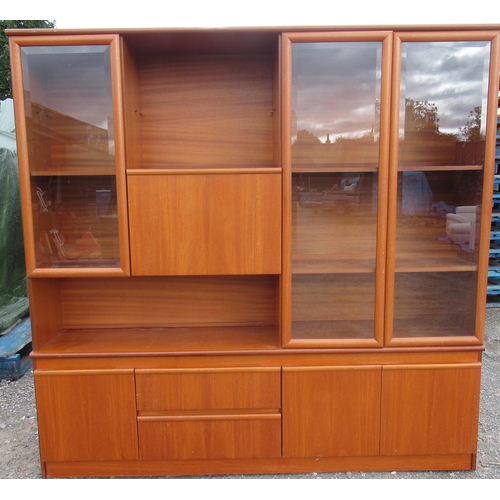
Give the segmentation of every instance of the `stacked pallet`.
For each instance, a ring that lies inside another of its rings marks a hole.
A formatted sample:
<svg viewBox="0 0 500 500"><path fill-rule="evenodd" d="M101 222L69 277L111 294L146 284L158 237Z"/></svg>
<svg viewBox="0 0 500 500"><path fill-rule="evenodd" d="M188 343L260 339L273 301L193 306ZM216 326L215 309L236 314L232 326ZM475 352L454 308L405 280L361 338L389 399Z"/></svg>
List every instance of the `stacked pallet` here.
<svg viewBox="0 0 500 500"><path fill-rule="evenodd" d="M30 319L28 316L0 336L0 379L16 379L20 377L32 366L32 362L29 356L31 349L31 326Z"/></svg>

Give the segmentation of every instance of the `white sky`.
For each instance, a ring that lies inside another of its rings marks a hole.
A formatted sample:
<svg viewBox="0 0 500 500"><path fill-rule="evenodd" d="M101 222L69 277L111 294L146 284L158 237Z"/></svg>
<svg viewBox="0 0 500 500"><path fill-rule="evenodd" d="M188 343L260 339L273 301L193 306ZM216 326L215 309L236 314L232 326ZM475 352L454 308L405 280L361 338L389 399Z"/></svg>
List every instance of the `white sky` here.
<svg viewBox="0 0 500 500"><path fill-rule="evenodd" d="M66 0L22 0L17 2L2 1L1 16L10 19L38 19L55 20L59 29L108 28L190 27L273 26L342 26L367 25L461 24L500 24L500 9L490 0L476 0L472 3L459 0L420 0L416 2L397 2L393 0L351 0L343 3L332 0L252 0L245 2L230 0L138 0L131 1L87 0L83 2L73 2Z"/></svg>

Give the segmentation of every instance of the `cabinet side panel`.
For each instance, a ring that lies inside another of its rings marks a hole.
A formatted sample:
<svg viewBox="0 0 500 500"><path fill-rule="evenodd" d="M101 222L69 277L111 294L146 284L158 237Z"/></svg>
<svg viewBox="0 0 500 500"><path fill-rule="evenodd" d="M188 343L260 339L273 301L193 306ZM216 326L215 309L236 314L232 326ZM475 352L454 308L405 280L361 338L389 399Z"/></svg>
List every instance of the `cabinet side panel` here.
<svg viewBox="0 0 500 500"><path fill-rule="evenodd" d="M62 313L60 283L60 279L28 279L28 284L30 307L30 313L33 349L38 350L56 334L60 331L63 322Z"/></svg>
<svg viewBox="0 0 500 500"><path fill-rule="evenodd" d="M477 442L481 363L461 366L455 365L409 367L387 367L383 370L381 455L419 455L476 453Z"/></svg>

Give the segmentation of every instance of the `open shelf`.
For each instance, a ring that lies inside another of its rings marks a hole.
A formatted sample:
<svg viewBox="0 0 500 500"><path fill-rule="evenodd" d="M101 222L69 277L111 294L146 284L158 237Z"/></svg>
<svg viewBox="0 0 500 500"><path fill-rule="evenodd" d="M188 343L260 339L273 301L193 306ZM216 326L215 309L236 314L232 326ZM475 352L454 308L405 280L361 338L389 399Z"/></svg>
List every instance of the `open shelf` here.
<svg viewBox="0 0 500 500"><path fill-rule="evenodd" d="M209 54L202 45L177 52L170 47L143 54L139 40L129 38L125 70L130 76L125 89L128 102L134 103L127 113L130 151L128 169L184 169L270 167L279 166L278 151L275 141L278 133L279 105L276 84L276 46L259 46L258 50L251 44L238 54L228 49L216 48Z"/></svg>
<svg viewBox="0 0 500 500"><path fill-rule="evenodd" d="M184 353L204 353L244 351L270 350L279 348L279 334L274 326L218 326L216 327L127 328L85 329L68 329L62 330L40 349L33 352L32 358L62 357L157 356Z"/></svg>

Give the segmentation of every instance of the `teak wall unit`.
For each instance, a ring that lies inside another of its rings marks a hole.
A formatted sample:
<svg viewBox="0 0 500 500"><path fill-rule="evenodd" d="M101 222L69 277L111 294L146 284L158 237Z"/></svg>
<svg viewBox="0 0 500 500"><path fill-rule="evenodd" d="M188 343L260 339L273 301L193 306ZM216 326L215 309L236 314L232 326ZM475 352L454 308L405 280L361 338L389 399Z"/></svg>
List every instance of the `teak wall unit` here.
<svg viewBox="0 0 500 500"><path fill-rule="evenodd" d="M9 31L16 116L42 470L43 477L216 474L363 470L474 469L476 453L497 107L500 27L325 29L125 30L105 33L95 31L25 30Z"/></svg>

